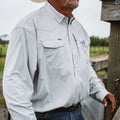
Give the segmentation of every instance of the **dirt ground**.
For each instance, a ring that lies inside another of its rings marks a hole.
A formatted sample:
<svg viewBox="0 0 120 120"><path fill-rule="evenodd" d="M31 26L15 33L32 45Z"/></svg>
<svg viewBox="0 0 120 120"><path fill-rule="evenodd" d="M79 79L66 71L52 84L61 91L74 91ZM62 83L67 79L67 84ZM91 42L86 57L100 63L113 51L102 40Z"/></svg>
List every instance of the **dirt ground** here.
<svg viewBox="0 0 120 120"><path fill-rule="evenodd" d="M90 57L90 61L92 62L96 62L104 60L107 60L109 56L107 55L102 55L98 57Z"/></svg>

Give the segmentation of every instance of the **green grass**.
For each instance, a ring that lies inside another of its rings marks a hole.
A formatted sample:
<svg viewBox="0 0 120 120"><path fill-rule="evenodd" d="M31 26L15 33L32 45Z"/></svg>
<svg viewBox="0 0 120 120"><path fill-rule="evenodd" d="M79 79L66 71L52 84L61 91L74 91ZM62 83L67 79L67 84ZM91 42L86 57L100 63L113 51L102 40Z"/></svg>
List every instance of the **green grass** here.
<svg viewBox="0 0 120 120"><path fill-rule="evenodd" d="M103 75L107 72L104 70L97 72L97 74L98 76Z"/></svg>
<svg viewBox="0 0 120 120"><path fill-rule="evenodd" d="M5 100L2 94L0 94L0 108L6 108Z"/></svg>
<svg viewBox="0 0 120 120"><path fill-rule="evenodd" d="M3 75L3 72L5 60L6 53L7 51L8 45L0 45L0 77L4 76Z"/></svg>
<svg viewBox="0 0 120 120"><path fill-rule="evenodd" d="M98 47L100 46L96 47L92 47L91 45L90 50L90 57L96 57L102 55L107 55L109 51L109 47Z"/></svg>
<svg viewBox="0 0 120 120"><path fill-rule="evenodd" d="M0 57L5 57L6 55L6 50L7 52L8 45L0 45Z"/></svg>
<svg viewBox="0 0 120 120"><path fill-rule="evenodd" d="M3 75L3 72L5 60L5 58L0 58L0 77L4 76Z"/></svg>

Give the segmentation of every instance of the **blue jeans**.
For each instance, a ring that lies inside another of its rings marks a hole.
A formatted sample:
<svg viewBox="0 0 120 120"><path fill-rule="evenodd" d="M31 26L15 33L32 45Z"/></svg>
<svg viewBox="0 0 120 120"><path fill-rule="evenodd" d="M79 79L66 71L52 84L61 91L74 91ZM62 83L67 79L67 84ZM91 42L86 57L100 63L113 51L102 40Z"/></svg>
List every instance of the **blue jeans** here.
<svg viewBox="0 0 120 120"><path fill-rule="evenodd" d="M35 114L37 118L37 120L84 120L84 118L82 114L82 109L81 104L77 109L71 112L66 112L51 110L53 111L45 112L46 113L35 112Z"/></svg>

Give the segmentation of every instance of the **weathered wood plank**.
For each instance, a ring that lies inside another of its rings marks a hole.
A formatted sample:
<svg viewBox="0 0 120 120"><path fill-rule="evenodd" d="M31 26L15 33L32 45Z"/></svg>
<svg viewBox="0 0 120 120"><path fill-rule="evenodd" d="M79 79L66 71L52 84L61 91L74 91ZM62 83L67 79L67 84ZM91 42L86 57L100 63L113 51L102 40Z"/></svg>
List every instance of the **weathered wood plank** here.
<svg viewBox="0 0 120 120"><path fill-rule="evenodd" d="M109 39L109 56L108 71L108 75L107 88L109 92L114 93L115 84L115 80L119 78L120 78L120 23L118 22L111 22L111 31ZM105 120L112 120L110 119L114 116L115 110L112 114L111 111L111 106L108 106L106 109L106 115ZM116 101L119 101L117 102L116 111L119 106L118 102L120 101L120 84L118 84L117 87L117 92L116 90L115 95Z"/></svg>
<svg viewBox="0 0 120 120"><path fill-rule="evenodd" d="M92 65L93 67L96 72L107 69L108 65L108 60L104 60L104 61L93 62Z"/></svg>
<svg viewBox="0 0 120 120"><path fill-rule="evenodd" d="M112 1L103 1L102 4L102 9L101 20L106 21L120 21L120 4L115 3L115 0L114 2Z"/></svg>

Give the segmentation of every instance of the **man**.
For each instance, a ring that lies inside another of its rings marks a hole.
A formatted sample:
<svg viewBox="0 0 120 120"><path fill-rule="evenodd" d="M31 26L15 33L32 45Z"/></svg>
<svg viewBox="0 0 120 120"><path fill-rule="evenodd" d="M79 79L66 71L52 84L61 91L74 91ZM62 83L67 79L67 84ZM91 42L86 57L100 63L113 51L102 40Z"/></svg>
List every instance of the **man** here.
<svg viewBox="0 0 120 120"><path fill-rule="evenodd" d="M80 24L74 17L72 14L73 10L78 7L79 0L48 0L45 5L45 6L34 12L29 15L19 22L13 30L11 34L11 38L9 43L5 65L3 81L3 92L6 102L9 111L13 120L72 120L83 120L81 104L83 99L90 95L92 97L102 102L107 107L107 101L110 100L112 105L112 112L115 108L115 100L113 95L106 90L102 82L97 77L89 62L89 50L90 40L87 34L83 28Z"/></svg>

